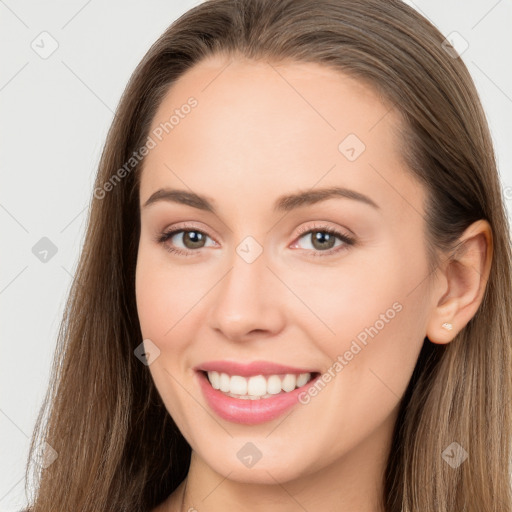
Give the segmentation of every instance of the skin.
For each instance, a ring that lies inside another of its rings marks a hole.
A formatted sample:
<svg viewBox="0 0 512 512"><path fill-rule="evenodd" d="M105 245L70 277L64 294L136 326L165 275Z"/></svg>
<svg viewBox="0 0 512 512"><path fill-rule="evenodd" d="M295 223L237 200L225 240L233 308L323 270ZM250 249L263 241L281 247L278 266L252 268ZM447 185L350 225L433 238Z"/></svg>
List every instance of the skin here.
<svg viewBox="0 0 512 512"><path fill-rule="evenodd" d="M449 343L477 311L487 279L492 251L489 225L483 220L471 225L460 239L467 242L456 262L441 265L429 279L423 216L426 192L403 165L397 142L398 117L368 86L336 71L311 63L275 64L217 57L205 60L186 72L169 90L153 120L152 131L193 95L199 103L146 157L140 185L141 231L136 274L136 298L143 339L150 339L161 352L148 368L164 403L192 449L184 507L212 512L229 510L278 511L311 510L373 512L381 510L382 479L399 403L411 376L425 336L435 343ZM221 419L210 410L198 386L192 368L202 362L219 359L242 361L265 360L327 372L361 332L373 325L396 302L402 307L307 405L298 404L278 419L256 425L241 425ZM281 195L330 186L346 187L371 197L379 209L353 199L337 197L286 212L273 212L274 201ZM168 186L209 196L218 214L165 200L142 207L154 191ZM348 247L336 238L337 254L322 255L322 246L314 246L311 234L301 234L297 229L326 227L354 236L357 244ZM182 231L162 244L155 237L173 227L184 229L183 222L208 235L203 248L196 248ZM350 161L337 149L341 141L352 132L367 146L357 159ZM237 254L236 247L250 235L264 251L250 264ZM257 446L263 456L251 469L243 466L236 454L248 441ZM185 481L155 511L179 511ZM166 247L173 246L193 254L186 256L167 252ZM451 332L441 327L445 321L455 325Z"/></svg>

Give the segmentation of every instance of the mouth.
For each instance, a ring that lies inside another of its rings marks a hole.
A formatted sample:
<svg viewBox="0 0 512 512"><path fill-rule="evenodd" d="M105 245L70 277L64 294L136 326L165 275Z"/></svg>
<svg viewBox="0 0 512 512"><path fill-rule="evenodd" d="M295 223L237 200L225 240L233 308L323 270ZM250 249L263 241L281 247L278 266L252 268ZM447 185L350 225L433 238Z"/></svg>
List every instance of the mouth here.
<svg viewBox="0 0 512 512"><path fill-rule="evenodd" d="M230 375L224 372L210 371L199 370L206 378L213 389L218 390L227 396L238 399L253 400L267 399L277 395L289 393L304 386L320 374L317 372L309 372L297 374L292 373L263 375L261 374L252 376Z"/></svg>
<svg viewBox="0 0 512 512"><path fill-rule="evenodd" d="M321 374L315 371L296 373L280 373L249 375L238 375L216 370L195 369L200 388L207 404L216 415L225 420L239 424L252 425L273 420L300 402L299 398L310 386L314 385Z"/></svg>

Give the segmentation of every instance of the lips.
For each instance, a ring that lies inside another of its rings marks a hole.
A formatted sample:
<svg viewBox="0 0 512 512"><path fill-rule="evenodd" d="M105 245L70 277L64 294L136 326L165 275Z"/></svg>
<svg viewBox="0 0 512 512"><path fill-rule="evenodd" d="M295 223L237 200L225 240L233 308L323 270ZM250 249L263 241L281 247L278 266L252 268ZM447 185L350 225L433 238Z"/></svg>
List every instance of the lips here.
<svg viewBox="0 0 512 512"><path fill-rule="evenodd" d="M220 373L226 373L230 375L237 375L247 377L258 375L289 374L318 373L317 369L302 368L287 366L268 361L256 361L248 363L240 363L229 361L211 361L200 364L194 368L197 371L216 371Z"/></svg>
<svg viewBox="0 0 512 512"><path fill-rule="evenodd" d="M211 361L195 367L197 379L205 400L213 412L223 419L231 422L248 425L262 423L276 418L281 415L299 402L299 396L315 383L320 376L319 371L311 369L287 366L265 361L258 361L246 364L237 363L229 361ZM219 389L214 388L208 378L208 372L215 372L227 374L231 377L235 376L247 378L257 376L272 378L278 375L284 378L287 374L293 381L297 375L297 385L304 380L299 380L301 375L310 374L308 382L290 391L283 390L272 396L268 394L256 399L226 393Z"/></svg>

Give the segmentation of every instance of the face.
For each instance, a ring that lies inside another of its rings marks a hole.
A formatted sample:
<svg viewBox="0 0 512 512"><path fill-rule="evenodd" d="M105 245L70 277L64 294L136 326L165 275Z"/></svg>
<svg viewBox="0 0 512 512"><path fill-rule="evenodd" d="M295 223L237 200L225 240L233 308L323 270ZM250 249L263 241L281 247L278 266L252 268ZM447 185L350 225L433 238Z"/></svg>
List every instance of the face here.
<svg viewBox="0 0 512 512"><path fill-rule="evenodd" d="M149 370L167 409L196 454L212 470L241 482L283 482L313 473L344 460L372 460L384 455L396 418L398 403L406 388L425 337L428 316L427 267L423 211L424 191L406 169L398 151L398 119L369 87L341 73L316 64L291 63L284 65L238 60L229 62L216 57L200 62L173 85L160 106L151 126L152 147L146 157L140 183L141 229L136 275L136 299L142 332L150 357Z"/></svg>

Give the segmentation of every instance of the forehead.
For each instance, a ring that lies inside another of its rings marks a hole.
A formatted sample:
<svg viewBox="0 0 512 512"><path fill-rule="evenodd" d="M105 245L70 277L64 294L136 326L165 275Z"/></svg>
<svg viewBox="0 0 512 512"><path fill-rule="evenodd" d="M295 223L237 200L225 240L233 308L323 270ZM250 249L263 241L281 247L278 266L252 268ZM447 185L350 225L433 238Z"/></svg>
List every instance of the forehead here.
<svg viewBox="0 0 512 512"><path fill-rule="evenodd" d="M370 86L336 70L314 63L280 63L211 57L190 68L172 85L160 105L151 125L151 132L156 144L145 159L141 182L141 203L157 188L173 184L201 190L243 191L270 193L273 188L278 196L282 191L313 187L321 180L321 185L343 185L364 188L368 191L384 184L382 176L386 175L405 191L411 185L404 174L398 141L399 115ZM192 97L196 106L189 108Z"/></svg>
<svg viewBox="0 0 512 512"><path fill-rule="evenodd" d="M356 78L316 63L289 62L285 64L243 59L234 60L216 56L205 59L187 71L172 85L161 103L153 120L152 129L169 120L172 114L182 108L192 96L199 104L190 113L188 124L197 129L203 127L209 130L209 139L217 140L216 135L220 137L226 133L239 134L233 144L247 139L246 135L254 132L271 134L273 141L277 134L282 141L294 139L300 143L298 135L320 138L336 143L344 134L356 132L370 142L370 132L383 121L384 126L374 134L381 136L389 135L387 142L391 142L390 128L399 124L396 112L392 112L390 103L377 95L375 90ZM178 141L181 135L188 136L191 130L175 127L172 138ZM212 131L206 121L215 121L217 130ZM203 130L196 135L204 135Z"/></svg>

